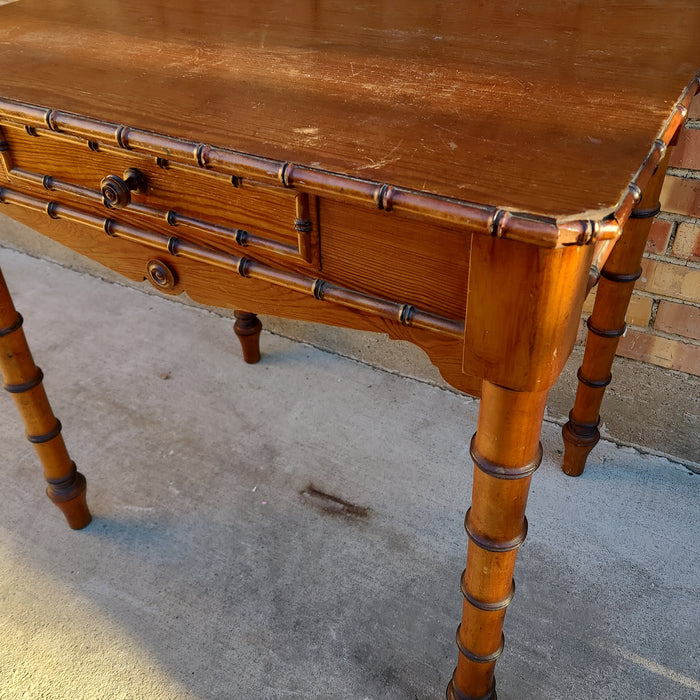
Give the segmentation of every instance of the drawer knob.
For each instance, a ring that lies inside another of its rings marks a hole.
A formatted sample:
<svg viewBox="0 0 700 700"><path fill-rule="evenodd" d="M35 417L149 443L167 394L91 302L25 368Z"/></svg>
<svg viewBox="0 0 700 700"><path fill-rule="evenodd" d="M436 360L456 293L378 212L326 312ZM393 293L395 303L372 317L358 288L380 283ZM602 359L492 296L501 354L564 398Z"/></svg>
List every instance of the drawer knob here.
<svg viewBox="0 0 700 700"><path fill-rule="evenodd" d="M100 185L102 193L104 206L110 209L120 209L129 205L131 201L131 193L140 194L144 194L147 190L147 183L146 178L142 172L135 168L128 168L123 174L123 178L113 175L108 175L101 181Z"/></svg>
<svg viewBox="0 0 700 700"><path fill-rule="evenodd" d="M153 259L147 262L147 278L155 287L161 291L168 292L174 289L177 282L176 274L167 264L157 259Z"/></svg>

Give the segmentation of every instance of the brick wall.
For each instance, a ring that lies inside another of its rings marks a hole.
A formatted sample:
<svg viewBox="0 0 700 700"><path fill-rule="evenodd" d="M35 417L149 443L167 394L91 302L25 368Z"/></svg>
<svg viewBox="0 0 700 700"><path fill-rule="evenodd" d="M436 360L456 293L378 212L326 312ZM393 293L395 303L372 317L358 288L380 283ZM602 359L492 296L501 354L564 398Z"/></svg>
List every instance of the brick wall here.
<svg viewBox="0 0 700 700"><path fill-rule="evenodd" d="M652 226L645 254L642 277L637 282L627 316L628 328L618 347L618 355L695 375L700 377L700 94L692 102L687 123L672 154L668 172L661 195L662 212ZM592 310L594 294L586 302L586 316Z"/></svg>

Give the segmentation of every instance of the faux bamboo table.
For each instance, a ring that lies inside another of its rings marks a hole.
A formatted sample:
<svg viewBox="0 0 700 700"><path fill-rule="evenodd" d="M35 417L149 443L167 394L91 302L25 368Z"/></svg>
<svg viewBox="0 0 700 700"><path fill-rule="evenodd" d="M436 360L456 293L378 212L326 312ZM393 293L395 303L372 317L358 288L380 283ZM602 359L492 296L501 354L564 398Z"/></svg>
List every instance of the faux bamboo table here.
<svg viewBox="0 0 700 700"><path fill-rule="evenodd" d="M235 310L246 361L258 360L259 312L384 333L420 345L452 386L481 397L478 427L471 446L474 469L472 503L464 521L470 545L461 585L465 604L457 634L458 664L446 694L456 700L495 698L494 665L503 648L502 621L514 592L512 577L517 549L526 536L525 506L530 480L542 457L539 435L548 390L556 380L576 340L584 295L601 277L574 408L564 431L566 473L579 474L598 436L598 412L632 289L672 145L700 82L700 6L696 0L624 3L501 3L412 1L351 4L340 2L198 2L154 0L22 0L0 6L0 200L3 212L133 280L149 279L160 291ZM59 423L50 408L8 292L0 282L0 367L43 464L50 497L76 529L89 523L84 480L66 452Z"/></svg>

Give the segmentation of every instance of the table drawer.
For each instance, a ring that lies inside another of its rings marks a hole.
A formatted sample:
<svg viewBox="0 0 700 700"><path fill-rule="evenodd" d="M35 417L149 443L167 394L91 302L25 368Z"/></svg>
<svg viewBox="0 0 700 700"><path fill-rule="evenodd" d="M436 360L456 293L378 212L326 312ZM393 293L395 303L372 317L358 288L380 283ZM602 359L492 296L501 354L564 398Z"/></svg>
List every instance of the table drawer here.
<svg viewBox="0 0 700 700"><path fill-rule="evenodd" d="M6 176L14 188L52 200L71 204L122 222L142 227L230 253L240 254L244 247L246 256L272 262L286 261L286 266L315 269L319 265L317 208L315 197L283 188L230 177L213 171L71 137L40 129L23 127L9 123L1 125L0 141L5 140L10 168ZM105 193L114 199L112 206L104 205Z"/></svg>

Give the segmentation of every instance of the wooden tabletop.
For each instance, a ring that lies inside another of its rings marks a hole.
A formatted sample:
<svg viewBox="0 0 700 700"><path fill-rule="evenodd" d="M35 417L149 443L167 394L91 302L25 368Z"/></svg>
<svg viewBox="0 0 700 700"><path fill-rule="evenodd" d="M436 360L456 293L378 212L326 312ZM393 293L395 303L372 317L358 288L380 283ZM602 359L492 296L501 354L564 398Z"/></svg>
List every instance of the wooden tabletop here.
<svg viewBox="0 0 700 700"><path fill-rule="evenodd" d="M693 0L598 2L386 0L350 3L345 0L279 0L270 2L217 0L20 0L0 7L0 96L267 157L473 202L557 217L572 217L614 210L682 93L700 67L700 2Z"/></svg>

